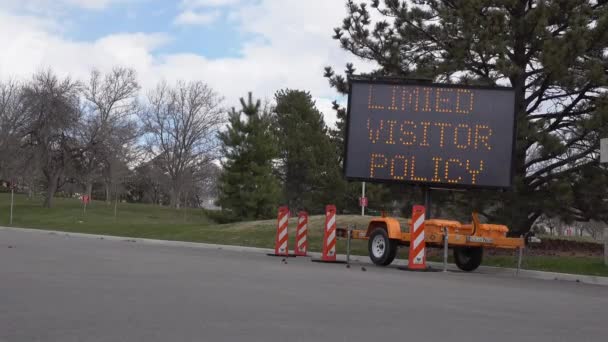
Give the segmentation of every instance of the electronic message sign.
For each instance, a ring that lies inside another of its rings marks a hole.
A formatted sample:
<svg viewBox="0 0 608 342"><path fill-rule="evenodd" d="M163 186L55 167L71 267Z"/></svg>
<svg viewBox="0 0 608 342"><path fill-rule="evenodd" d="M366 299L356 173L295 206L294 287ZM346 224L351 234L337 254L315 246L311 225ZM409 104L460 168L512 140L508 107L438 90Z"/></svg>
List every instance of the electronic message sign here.
<svg viewBox="0 0 608 342"><path fill-rule="evenodd" d="M514 91L510 88L474 87L416 82L355 78L350 80L351 84L349 99L346 140L345 176L351 180L419 183L435 187L463 187L510 188L512 183L512 164L515 124Z"/></svg>

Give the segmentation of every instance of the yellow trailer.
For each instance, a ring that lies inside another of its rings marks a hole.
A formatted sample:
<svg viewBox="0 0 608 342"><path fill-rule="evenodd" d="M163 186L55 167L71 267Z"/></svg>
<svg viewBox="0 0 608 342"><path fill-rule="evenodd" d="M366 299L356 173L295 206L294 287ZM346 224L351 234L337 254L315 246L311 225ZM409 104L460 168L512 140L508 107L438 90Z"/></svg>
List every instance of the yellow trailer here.
<svg viewBox="0 0 608 342"><path fill-rule="evenodd" d="M440 219L430 219L425 221L425 241L427 247L444 247L446 235L448 247L453 249L455 263L461 270L472 271L478 268L482 262L484 248L514 249L523 248L525 244L524 238L507 238L508 228L503 225L480 223L477 214L472 213L472 223L464 224L457 221ZM392 263L396 256L399 246L409 246L411 239L410 232L402 230L398 219L383 216L371 219L366 230L351 230L351 239L368 240L368 249L370 258L375 265L386 266ZM346 230L341 230L338 234L346 237ZM412 226L409 220L407 226Z"/></svg>

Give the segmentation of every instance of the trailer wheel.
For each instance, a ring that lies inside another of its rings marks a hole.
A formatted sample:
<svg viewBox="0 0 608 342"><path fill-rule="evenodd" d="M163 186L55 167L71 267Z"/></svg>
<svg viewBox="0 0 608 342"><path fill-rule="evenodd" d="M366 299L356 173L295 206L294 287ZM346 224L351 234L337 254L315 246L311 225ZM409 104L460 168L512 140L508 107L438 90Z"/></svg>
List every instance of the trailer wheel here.
<svg viewBox="0 0 608 342"><path fill-rule="evenodd" d="M454 247L454 256L455 262L458 268L464 271L468 272L473 271L479 267L482 262L483 254L483 247Z"/></svg>
<svg viewBox="0 0 608 342"><path fill-rule="evenodd" d="M397 241L390 239L386 230L382 228L376 228L370 234L368 242L368 248L370 259L375 265L382 266L386 266L392 263L396 256L398 248Z"/></svg>

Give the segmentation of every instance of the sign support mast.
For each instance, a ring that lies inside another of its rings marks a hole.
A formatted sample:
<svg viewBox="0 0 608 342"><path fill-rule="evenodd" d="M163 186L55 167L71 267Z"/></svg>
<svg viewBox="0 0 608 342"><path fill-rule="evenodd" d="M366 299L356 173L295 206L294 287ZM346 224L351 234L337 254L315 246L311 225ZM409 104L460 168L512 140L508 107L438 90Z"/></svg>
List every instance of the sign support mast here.
<svg viewBox="0 0 608 342"><path fill-rule="evenodd" d="M600 164L604 164L604 165L608 164L608 138L605 138L600 140ZM607 227L605 228L604 229L604 260L606 266L607 264L608 267L608 227Z"/></svg>
<svg viewBox="0 0 608 342"><path fill-rule="evenodd" d="M432 217L432 213L431 208L432 204L431 193L431 187L429 186L423 186L424 197L425 209L426 213L425 215L425 219L431 219Z"/></svg>
<svg viewBox="0 0 608 342"><path fill-rule="evenodd" d="M362 182L362 197L361 195L362 202L365 197L366 187L366 183L364 182ZM363 202L361 204L361 216L365 216L365 206Z"/></svg>

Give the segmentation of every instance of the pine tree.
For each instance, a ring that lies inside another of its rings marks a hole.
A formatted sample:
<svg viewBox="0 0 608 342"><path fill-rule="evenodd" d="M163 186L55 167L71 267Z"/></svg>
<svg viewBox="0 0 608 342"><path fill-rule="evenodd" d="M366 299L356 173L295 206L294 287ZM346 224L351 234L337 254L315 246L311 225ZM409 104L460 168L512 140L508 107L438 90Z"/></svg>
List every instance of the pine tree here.
<svg viewBox="0 0 608 342"><path fill-rule="evenodd" d="M339 201L342 197L337 195L343 193L345 184L341 182L342 176L335 147L331 142L322 114L316 107L311 95L307 92L287 89L279 91L275 95L276 106L275 111L280 150L280 165L284 188L284 197L292 210L306 209L313 213L321 213L326 204L334 204L338 207L343 206L343 202Z"/></svg>
<svg viewBox="0 0 608 342"><path fill-rule="evenodd" d="M219 182L220 193L218 203L223 209L228 210L236 219L261 219L273 217L280 198L280 188L278 178L274 175L273 162L278 155L277 143L272 128L272 118L270 114L261 108L261 103L258 99L255 103L250 92L246 103L241 97L241 110L237 111L233 108L229 116L229 123L226 131L220 133L219 138L222 143L222 153L224 157L222 163L223 169ZM243 113L246 120L241 119Z"/></svg>
<svg viewBox="0 0 608 342"><path fill-rule="evenodd" d="M420 1L388 0L352 1L346 2L348 14L333 36L343 48L359 58L378 63L374 74L410 78L425 78L448 83L513 86L515 92L517 125L514 190L509 192L473 191L452 198L462 199L468 209L480 210L488 219L509 224L515 233L526 232L538 217L556 215L568 220L608 219L607 183L600 181L606 178L606 171L600 168L597 161L600 137L608 135L608 97L604 90L608 84L608 3L604 1L580 0L563 1L559 0L465 0L459 1L437 0ZM348 89L346 78L327 67L325 75L336 89L344 94ZM346 73L353 74L353 65L348 65ZM380 19L374 21L371 11L375 11ZM588 197L596 199L593 205L589 205Z"/></svg>

